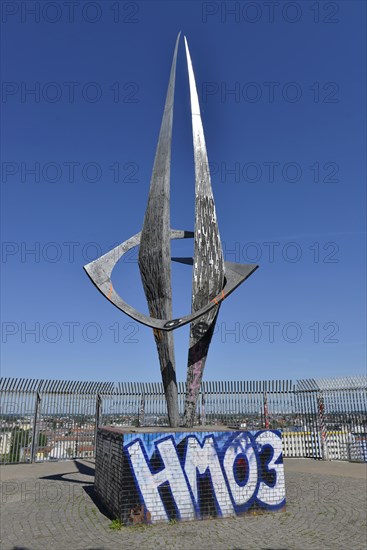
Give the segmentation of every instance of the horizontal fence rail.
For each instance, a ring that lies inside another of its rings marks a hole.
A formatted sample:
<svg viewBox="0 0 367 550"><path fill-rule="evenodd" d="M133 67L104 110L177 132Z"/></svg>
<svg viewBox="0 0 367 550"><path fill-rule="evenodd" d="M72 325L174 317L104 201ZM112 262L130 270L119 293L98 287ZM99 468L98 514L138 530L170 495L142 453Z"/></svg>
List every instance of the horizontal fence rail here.
<svg viewBox="0 0 367 550"><path fill-rule="evenodd" d="M346 377L319 379L248 381L206 381L202 382L196 410L196 424L222 426L251 430L266 429L281 429L283 438L283 453L285 457L305 457L329 460L345 460L367 462L367 417L366 404L367 376L350 376ZM96 428L102 425L127 426L168 426L168 418L164 392L162 383L118 382L102 382L1 378L0 383L1 408L0 413L0 464L94 457ZM183 416L185 394L185 383L178 383L179 411Z"/></svg>

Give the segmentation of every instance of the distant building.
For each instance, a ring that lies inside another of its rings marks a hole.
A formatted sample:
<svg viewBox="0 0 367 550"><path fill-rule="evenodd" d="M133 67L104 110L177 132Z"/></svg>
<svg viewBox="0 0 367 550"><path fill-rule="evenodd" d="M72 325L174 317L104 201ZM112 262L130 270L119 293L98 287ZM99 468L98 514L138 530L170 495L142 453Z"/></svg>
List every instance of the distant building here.
<svg viewBox="0 0 367 550"><path fill-rule="evenodd" d="M11 444L12 433L13 432L9 431L8 432L4 432L0 433L0 455L4 455L9 453L10 452Z"/></svg>

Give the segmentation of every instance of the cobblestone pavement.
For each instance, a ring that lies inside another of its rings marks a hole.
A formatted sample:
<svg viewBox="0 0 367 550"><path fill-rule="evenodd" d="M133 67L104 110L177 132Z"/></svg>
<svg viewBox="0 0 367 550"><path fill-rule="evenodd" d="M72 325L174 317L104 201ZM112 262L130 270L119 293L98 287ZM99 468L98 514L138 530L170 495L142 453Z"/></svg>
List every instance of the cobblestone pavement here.
<svg viewBox="0 0 367 550"><path fill-rule="evenodd" d="M194 550L199 549L212 550L283 550L332 549L365 550L367 536L366 465L362 464L320 462L309 460L289 459L285 461L287 505L284 511L245 516L234 518L149 526L124 527L120 530L111 530L111 520L98 508L98 503L93 500L93 481L94 465L92 461L69 461L53 463L4 466L0 468L2 481L1 550L39 550L48 549L69 550L160 549Z"/></svg>

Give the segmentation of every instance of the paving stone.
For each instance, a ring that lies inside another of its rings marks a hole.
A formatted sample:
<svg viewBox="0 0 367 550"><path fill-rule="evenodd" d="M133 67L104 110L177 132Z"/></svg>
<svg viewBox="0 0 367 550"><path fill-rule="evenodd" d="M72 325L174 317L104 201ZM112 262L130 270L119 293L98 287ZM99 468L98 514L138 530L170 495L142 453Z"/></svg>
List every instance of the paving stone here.
<svg viewBox="0 0 367 550"><path fill-rule="evenodd" d="M171 550L319 550L327 549L346 550L367 550L367 501L366 464L328 463L309 460L288 459L284 461L285 465L287 504L284 511L256 514L224 519L216 519L149 526L125 527L118 531L110 530L111 521L99 508L93 496L93 463L89 461L73 461L50 464L6 466L0 468L2 480L1 550L40 550L54 548L58 550L114 550L127 548L141 550L156 548Z"/></svg>

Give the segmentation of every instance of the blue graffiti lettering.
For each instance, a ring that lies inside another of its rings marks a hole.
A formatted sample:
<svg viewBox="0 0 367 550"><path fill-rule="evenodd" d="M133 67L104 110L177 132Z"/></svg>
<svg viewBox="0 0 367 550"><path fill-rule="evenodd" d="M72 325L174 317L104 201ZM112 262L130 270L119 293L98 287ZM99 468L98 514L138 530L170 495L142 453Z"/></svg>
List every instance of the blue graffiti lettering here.
<svg viewBox="0 0 367 550"><path fill-rule="evenodd" d="M140 505L144 505L152 522L167 521L172 518L187 520L204 517L208 515L228 516L243 512L253 506L274 509L282 507L285 503L285 488L281 432L266 430L257 432L175 433L167 435L159 434L124 434L124 448L140 498Z"/></svg>
<svg viewBox="0 0 367 550"><path fill-rule="evenodd" d="M177 508L178 514L180 519L192 519L196 516L192 500L182 468L177 453L173 438L170 436L155 443L164 465L163 469L153 474L149 462L145 453L143 443L139 439L126 447L141 495L144 503L151 515L152 522L164 519L169 520L158 489L162 484L168 482Z"/></svg>
<svg viewBox="0 0 367 550"><path fill-rule="evenodd" d="M205 438L202 446L195 436L191 436L187 437L187 448L184 466L184 470L186 474L190 488L193 494L197 513L200 513L200 505L198 497L198 488L197 479L198 475L202 475L209 471L212 485L216 501L216 508L219 515L227 515L234 512L231 502L229 493L216 448L214 436L210 435Z"/></svg>

